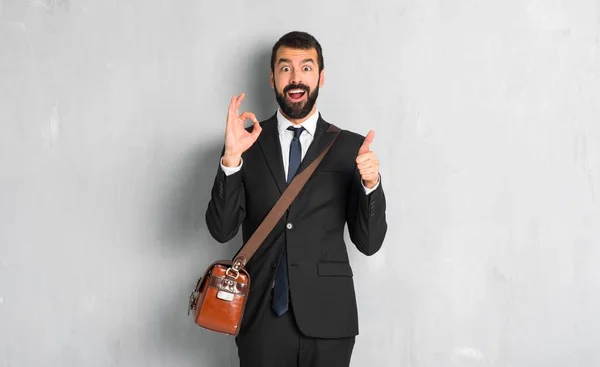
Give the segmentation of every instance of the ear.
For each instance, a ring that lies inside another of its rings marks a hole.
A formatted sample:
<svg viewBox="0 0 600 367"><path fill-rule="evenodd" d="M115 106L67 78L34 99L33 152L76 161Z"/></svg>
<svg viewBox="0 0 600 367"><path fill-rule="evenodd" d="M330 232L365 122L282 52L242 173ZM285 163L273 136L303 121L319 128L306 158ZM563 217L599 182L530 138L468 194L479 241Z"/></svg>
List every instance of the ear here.
<svg viewBox="0 0 600 367"><path fill-rule="evenodd" d="M319 81L319 86L320 88L323 87L325 80L325 76L324 72L326 71L322 70L321 69Z"/></svg>
<svg viewBox="0 0 600 367"><path fill-rule="evenodd" d="M274 84L274 75L272 69L270 72L270 84L272 89L274 89L275 85Z"/></svg>

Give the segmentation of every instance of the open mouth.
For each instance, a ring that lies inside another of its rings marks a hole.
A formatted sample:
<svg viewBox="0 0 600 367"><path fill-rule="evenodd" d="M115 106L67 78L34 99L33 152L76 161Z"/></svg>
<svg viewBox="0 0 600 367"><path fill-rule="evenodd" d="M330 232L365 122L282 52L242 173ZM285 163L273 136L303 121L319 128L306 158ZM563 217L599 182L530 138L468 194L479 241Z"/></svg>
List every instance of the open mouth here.
<svg viewBox="0 0 600 367"><path fill-rule="evenodd" d="M302 100L305 96L306 95L306 91L301 89L293 89L287 92L287 94L288 98L293 102L298 102Z"/></svg>

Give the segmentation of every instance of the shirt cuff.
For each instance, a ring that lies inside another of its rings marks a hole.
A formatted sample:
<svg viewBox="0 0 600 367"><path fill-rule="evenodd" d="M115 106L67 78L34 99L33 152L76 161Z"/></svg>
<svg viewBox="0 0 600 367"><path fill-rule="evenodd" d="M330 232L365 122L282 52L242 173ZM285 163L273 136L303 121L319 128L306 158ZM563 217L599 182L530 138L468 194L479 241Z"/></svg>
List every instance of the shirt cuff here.
<svg viewBox="0 0 600 367"><path fill-rule="evenodd" d="M228 176L240 171L243 163L243 158L240 158L240 162L239 166L235 167L227 167L223 165L223 156L220 161L220 164L221 168L226 176Z"/></svg>
<svg viewBox="0 0 600 367"><path fill-rule="evenodd" d="M365 186L363 181L361 178L361 183L363 187L364 191L365 189L365 194L367 195L374 191L379 187L380 181L380 173L378 179L378 180L376 184L373 188L370 188L370 189Z"/></svg>

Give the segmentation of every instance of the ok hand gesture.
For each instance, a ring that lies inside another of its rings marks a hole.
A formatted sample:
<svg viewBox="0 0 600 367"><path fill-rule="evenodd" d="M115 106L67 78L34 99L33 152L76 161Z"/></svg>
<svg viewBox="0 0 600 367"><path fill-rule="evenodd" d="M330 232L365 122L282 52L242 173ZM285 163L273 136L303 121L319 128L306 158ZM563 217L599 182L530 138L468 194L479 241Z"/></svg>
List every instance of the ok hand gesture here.
<svg viewBox="0 0 600 367"><path fill-rule="evenodd" d="M238 96L233 96L230 102L227 117L225 144L225 151L223 159L224 166L234 167L239 165L242 153L251 147L257 139L260 134L262 129L254 113L248 112L239 113L239 108L246 94L242 93ZM252 120L255 124L251 133L246 130L244 126L244 121L248 119Z"/></svg>

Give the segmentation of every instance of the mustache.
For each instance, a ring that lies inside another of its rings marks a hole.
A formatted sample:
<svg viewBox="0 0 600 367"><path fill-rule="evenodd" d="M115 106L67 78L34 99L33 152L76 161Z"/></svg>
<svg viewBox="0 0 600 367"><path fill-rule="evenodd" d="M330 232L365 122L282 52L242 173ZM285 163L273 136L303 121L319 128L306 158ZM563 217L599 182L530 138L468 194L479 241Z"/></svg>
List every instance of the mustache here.
<svg viewBox="0 0 600 367"><path fill-rule="evenodd" d="M308 93L310 92L310 88L307 86L303 84L290 84L283 89L283 93L285 94L291 90L296 89L300 89L305 91Z"/></svg>

